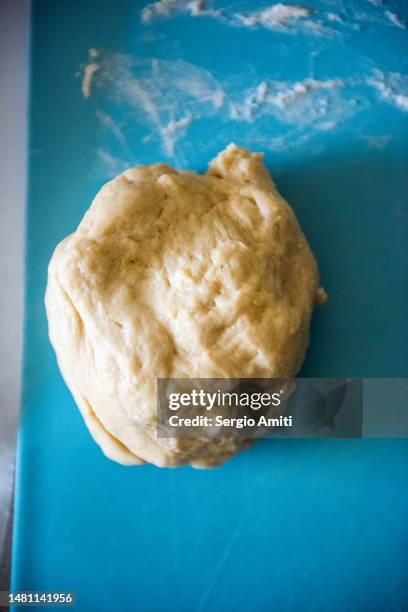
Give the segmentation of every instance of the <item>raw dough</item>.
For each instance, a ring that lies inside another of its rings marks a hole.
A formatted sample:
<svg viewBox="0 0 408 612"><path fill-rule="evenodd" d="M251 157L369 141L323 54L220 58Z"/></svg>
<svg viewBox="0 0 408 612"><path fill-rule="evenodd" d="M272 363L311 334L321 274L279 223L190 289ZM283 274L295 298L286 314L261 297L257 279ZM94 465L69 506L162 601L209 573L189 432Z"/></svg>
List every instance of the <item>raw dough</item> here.
<svg viewBox="0 0 408 612"><path fill-rule="evenodd" d="M222 463L248 443L234 438L213 441L205 439L158 439L156 435L156 377L292 377L298 370L305 355L313 306L321 297L317 265L291 208L278 193L260 155L231 144L213 160L206 175L177 171L165 164L131 168L103 186L74 234L59 243L50 262L46 298L49 333L62 373L93 436L108 457L124 464L152 463L162 467L179 465L210 466Z"/></svg>

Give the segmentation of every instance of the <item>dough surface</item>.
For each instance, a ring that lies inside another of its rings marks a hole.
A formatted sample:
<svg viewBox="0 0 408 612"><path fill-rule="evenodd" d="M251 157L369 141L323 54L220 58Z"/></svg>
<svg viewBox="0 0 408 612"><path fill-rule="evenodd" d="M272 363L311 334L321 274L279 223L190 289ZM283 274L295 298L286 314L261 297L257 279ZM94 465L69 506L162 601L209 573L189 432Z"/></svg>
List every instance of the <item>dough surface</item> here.
<svg viewBox="0 0 408 612"><path fill-rule="evenodd" d="M321 294L317 264L291 208L278 193L260 155L231 144L213 160L206 175L177 171L165 164L131 168L106 184L99 192L76 231L57 246L49 266L46 302L50 339L56 353L60 369L92 435L108 457L124 464L152 463L161 466L183 465L206 466L219 465L248 443L233 437L215 441L203 439L157 439L156 378L269 377L293 377L300 367L306 351L313 305Z"/></svg>

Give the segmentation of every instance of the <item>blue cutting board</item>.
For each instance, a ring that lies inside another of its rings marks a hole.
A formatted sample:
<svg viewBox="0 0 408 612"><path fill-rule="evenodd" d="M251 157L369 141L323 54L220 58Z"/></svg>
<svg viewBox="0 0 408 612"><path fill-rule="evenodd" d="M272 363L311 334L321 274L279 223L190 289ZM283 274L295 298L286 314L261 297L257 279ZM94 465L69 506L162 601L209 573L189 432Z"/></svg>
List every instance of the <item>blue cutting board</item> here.
<svg viewBox="0 0 408 612"><path fill-rule="evenodd" d="M408 19L406 2L382 6L367 2L307 2L315 11L294 33L288 28L242 27L234 16L265 8L264 2L225 3L223 15L194 17L183 12L145 24L139 19L143 3L127 0L107 1L38 0L33 7L30 120L31 124L26 263L26 306L23 403L18 445L12 578L13 590L76 591L78 612L97 612L241 610L405 610L408 606L408 440L264 440L217 470L125 468L106 459L90 437L60 375L48 339L43 300L49 258L58 241L74 230L106 177L126 164L166 161L203 171L210 159L230 141L266 151L266 161L283 193L292 204L318 259L329 302L314 315L311 344L302 376L401 377L408 376L407 321L407 290L408 113L393 94L407 92L407 31L385 14L387 8L403 22ZM210 74L228 93L221 109L214 100L210 111L196 98L186 110L197 113L172 151L149 114L118 97L108 80L87 99L81 93L81 76L91 48L133 56L132 77L148 78L151 87L166 87L154 80L152 57L171 62L182 60ZM239 97L263 80L287 83L286 88L312 77L317 80L344 79L348 87L321 90L321 97L330 96L327 126L313 109L322 104L317 92L298 120L276 105L245 119ZM227 100L233 100L242 115L234 118ZM381 87L381 74L388 74L390 91ZM114 130L105 117L111 117L122 131Z"/></svg>

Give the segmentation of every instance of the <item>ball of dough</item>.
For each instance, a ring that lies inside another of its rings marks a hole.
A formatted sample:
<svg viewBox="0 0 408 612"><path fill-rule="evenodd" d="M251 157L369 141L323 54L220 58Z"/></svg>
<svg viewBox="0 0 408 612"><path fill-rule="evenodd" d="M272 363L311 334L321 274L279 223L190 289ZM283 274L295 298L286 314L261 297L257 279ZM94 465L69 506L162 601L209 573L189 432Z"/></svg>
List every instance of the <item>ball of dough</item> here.
<svg viewBox="0 0 408 612"><path fill-rule="evenodd" d="M221 464L248 443L232 437L215 440L199 438L157 438L156 378L292 377L300 368L308 342L310 319L320 287L316 262L291 208L278 193L260 154L231 144L212 161L206 174L178 171L165 164L131 168L106 184L98 194L76 231L57 246L49 266L46 302L50 339L56 353L61 372L80 409L91 434L108 457L124 464L152 463L162 467L180 465L209 466Z"/></svg>

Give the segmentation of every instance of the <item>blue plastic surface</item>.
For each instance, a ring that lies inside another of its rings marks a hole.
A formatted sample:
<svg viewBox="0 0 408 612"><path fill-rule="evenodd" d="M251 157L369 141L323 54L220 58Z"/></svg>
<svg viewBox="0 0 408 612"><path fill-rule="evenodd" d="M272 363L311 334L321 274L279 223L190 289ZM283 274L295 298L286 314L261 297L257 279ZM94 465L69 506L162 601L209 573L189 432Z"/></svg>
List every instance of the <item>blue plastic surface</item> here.
<svg viewBox="0 0 408 612"><path fill-rule="evenodd" d="M78 612L262 610L404 610L408 608L408 440L292 440L262 441L218 470L160 469L153 467L125 468L108 461L91 439L58 370L48 338L43 301L49 257L59 240L74 230L105 177L94 155L101 145L122 156L96 118L94 101L84 100L76 73L87 60L89 48L119 51L143 57L180 58L207 69L221 81L239 73L243 86L251 86L257 76L296 82L310 76L310 59L317 48L315 79L348 78L365 73L373 66L389 72L407 73L407 30L390 25L378 7L365 1L350 3L308 2L317 12L340 8L346 23L354 8L377 18L372 21L362 19L362 27L326 37L234 27L218 19L181 15L142 26L139 13L144 4L127 0L82 2L41 0L34 3L33 21L30 167L26 264L26 314L23 404L18 450L12 580L13 590L76 591ZM369 100L369 107L332 130L316 132L307 147L294 150L266 150L266 161L282 193L291 202L318 259L329 302L315 313L310 350L302 371L303 376L399 377L408 375L407 320L408 287L407 280L408 113L362 83L360 94ZM230 141L263 149L251 136L250 125L218 115L201 119L179 146L184 166L204 170L211 157ZM126 161L150 163L167 158L157 141L143 141L144 129L137 121L129 137L132 153ZM261 130L272 138L287 128L266 117ZM263 9L262 2L239 3L239 11ZM388 7L407 20L405 2ZM100 108L116 110L113 101L99 100Z"/></svg>

